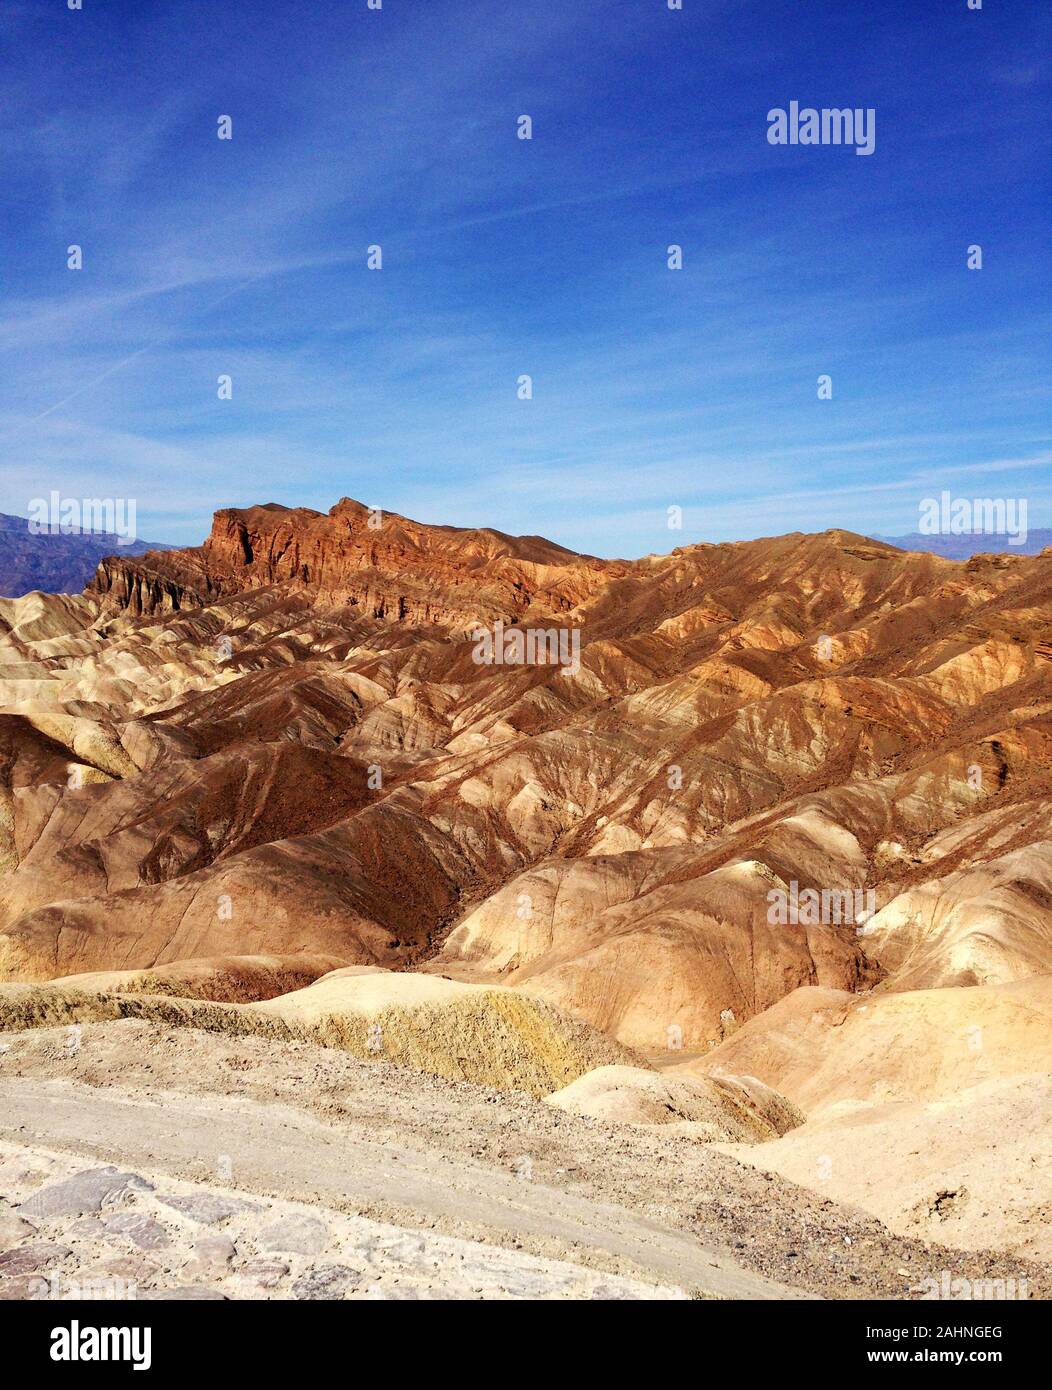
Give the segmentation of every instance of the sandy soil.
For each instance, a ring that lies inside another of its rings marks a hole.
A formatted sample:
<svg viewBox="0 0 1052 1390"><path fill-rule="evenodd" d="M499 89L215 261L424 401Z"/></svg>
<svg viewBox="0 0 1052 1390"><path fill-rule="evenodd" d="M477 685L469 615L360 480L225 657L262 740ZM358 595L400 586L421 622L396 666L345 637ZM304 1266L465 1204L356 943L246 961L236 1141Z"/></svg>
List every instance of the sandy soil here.
<svg viewBox="0 0 1052 1390"><path fill-rule="evenodd" d="M772 1297L801 1296L905 1298L943 1268L968 1279L1026 1275L1032 1298L1052 1294L1049 1266L958 1251L892 1234L878 1221L692 1139L564 1114L527 1096L433 1078L309 1044L171 1030L136 1020L123 1021L5 1035L0 1061L0 1192L10 1205L0 1212L0 1272L7 1297L25 1297L41 1270L71 1278L120 1257L129 1260L144 1293L239 1297ZM38 1221L56 1184L106 1163L140 1176L153 1191L130 1184L117 1193L124 1224L108 1208ZM211 1246L163 1198L235 1198L264 1206L263 1213L238 1211L205 1226ZM264 1230L306 1214L320 1217L326 1239L307 1252L268 1249ZM135 1246L132 1229L152 1231L157 1251ZM262 1266L274 1283L260 1289Z"/></svg>
<svg viewBox="0 0 1052 1390"><path fill-rule="evenodd" d="M984 1083L948 1100L861 1105L845 1103L772 1142L728 1148L740 1158L839 1201L857 1204L900 1234L932 1239L961 1249L998 1251L1006 1261L1018 1257L1052 1262L1052 1207L1047 1196L1052 1188L1052 1077L1046 1073Z"/></svg>

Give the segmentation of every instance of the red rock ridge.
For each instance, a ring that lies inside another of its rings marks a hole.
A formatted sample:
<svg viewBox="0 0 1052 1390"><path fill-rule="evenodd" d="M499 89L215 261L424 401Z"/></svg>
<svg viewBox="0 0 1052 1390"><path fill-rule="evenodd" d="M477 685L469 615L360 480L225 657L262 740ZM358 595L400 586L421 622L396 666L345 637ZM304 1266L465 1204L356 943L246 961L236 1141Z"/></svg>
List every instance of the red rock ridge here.
<svg viewBox="0 0 1052 1390"><path fill-rule="evenodd" d="M542 613L566 613L630 570L630 564L579 555L540 537L512 537L493 530L424 525L392 513L382 513L378 525L370 526L370 509L345 497L326 514L303 508L291 509L275 504L218 510L204 546L131 558L116 556L103 559L89 588L114 610L143 615L195 607L234 593L286 583L308 586L326 601L359 606L369 617L455 624L478 615L517 617L532 608Z"/></svg>

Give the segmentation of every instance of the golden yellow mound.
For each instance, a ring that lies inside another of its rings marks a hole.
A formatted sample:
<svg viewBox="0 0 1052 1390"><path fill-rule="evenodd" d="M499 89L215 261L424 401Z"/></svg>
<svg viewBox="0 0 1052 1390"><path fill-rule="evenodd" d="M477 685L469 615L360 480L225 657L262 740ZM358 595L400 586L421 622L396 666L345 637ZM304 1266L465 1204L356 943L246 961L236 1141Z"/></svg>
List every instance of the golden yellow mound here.
<svg viewBox="0 0 1052 1390"><path fill-rule="evenodd" d="M547 1003L503 988L463 985L439 978L387 972L366 967L335 971L309 987L259 1004L234 1004L158 995L95 991L51 985L0 984L0 1031L132 1018L223 1033L249 1034L277 1041L302 1040L346 1050L368 1061L387 1061L446 1078L528 1093L539 1098L605 1064L641 1065L643 1060L612 1040Z"/></svg>
<svg viewBox="0 0 1052 1390"><path fill-rule="evenodd" d="M352 967L331 973L307 988L260 1005L257 1012L286 1024L293 1032L365 1057L393 1061L431 1074L507 1089L520 1089L540 1098L598 1066L611 1063L640 1063L639 1058L603 1034L545 1002L506 988L463 984L440 977L391 972L369 967Z"/></svg>

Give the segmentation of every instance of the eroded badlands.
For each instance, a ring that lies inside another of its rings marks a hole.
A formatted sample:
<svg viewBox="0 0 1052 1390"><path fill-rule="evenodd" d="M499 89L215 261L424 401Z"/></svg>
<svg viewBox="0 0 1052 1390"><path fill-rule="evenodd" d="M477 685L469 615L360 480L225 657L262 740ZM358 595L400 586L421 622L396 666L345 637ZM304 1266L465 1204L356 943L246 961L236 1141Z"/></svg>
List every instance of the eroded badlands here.
<svg viewBox="0 0 1052 1390"><path fill-rule="evenodd" d="M150 1086L134 1051L241 1048L277 1077L292 1049L402 1072L431 1087L486 1087L576 1126L584 1154L646 1141L707 1168L710 1209L733 1213L753 1184L776 1185L786 1213L865 1211L876 1239L1010 1274L1026 1266L1032 1297L1052 1256L1052 1001L1052 553L945 561L840 532L686 548L628 563L577 555L547 541L380 519L346 498L326 514L268 506L219 513L203 548L105 560L85 594L0 601L0 1085L19 1077L35 1136L9 1161L54 1175L101 1155L49 1134L41 1117L63 1098L103 1107ZM789 1256L791 1225L740 1230L731 1214L705 1224L705 1249L800 1293L912 1295L885 1261L838 1280L809 1246L807 1274ZM498 626L573 633L580 666L479 663L472 635ZM613 1274L668 1293L702 1289L671 1258ZM874 911L777 917L774 899L870 901ZM696 1234L678 1196L656 1217L682 1258ZM91 1073L49 1081L35 1061L42 1045ZM502 1296L532 1296L534 1266L510 1272ZM267 1257L247 1226L229 1266ZM183 1287L182 1263L169 1260L149 1286ZM339 1194L307 1192L302 1172L283 1197L335 1203ZM11 1253L42 1241L4 1220ZM552 1296L582 1296L571 1275L553 1271ZM13 1213L32 1195L23 1179L4 1191ZM290 1097L301 1125L318 1096ZM181 1174L189 1157L153 1154ZM231 1103L218 1083L208 1105Z"/></svg>

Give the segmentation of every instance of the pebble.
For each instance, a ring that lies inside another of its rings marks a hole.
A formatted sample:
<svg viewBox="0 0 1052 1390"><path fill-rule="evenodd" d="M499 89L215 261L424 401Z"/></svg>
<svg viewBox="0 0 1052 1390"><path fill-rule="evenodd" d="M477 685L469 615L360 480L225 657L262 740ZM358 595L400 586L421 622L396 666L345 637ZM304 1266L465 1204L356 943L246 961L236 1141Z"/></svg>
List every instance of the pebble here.
<svg viewBox="0 0 1052 1390"><path fill-rule="evenodd" d="M247 1260L238 1272L240 1277L263 1288L274 1288L289 1272L289 1265L282 1261L263 1257Z"/></svg>
<svg viewBox="0 0 1052 1390"><path fill-rule="evenodd" d="M4 1211L0 1213L0 1251L6 1251L23 1239L34 1234L36 1230L35 1226L12 1212Z"/></svg>
<svg viewBox="0 0 1052 1390"><path fill-rule="evenodd" d="M212 1276L221 1271L233 1260L235 1253L235 1246L227 1237L217 1234L211 1234L200 1237L191 1244L188 1257L182 1267L182 1272L192 1275L205 1276Z"/></svg>

